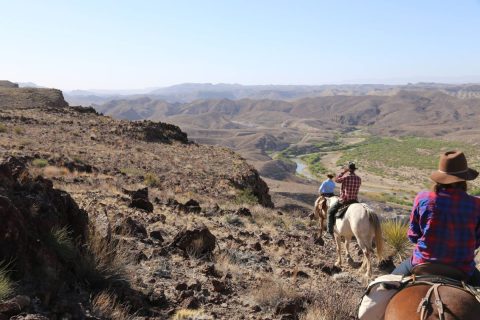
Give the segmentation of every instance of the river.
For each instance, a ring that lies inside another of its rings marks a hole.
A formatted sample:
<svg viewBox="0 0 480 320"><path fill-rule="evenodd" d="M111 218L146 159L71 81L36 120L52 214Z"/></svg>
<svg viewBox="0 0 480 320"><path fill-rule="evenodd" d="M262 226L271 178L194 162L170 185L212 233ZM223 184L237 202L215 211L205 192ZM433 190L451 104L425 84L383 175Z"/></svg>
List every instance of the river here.
<svg viewBox="0 0 480 320"><path fill-rule="evenodd" d="M296 158L291 159L296 163L296 173L310 180L317 180L317 179L308 169L308 165L301 160L302 159Z"/></svg>

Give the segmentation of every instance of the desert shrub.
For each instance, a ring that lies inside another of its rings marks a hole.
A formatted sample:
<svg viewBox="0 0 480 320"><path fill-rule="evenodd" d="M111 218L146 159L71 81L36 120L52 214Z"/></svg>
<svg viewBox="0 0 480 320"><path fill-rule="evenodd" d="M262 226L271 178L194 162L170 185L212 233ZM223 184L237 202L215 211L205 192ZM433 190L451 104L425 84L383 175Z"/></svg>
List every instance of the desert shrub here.
<svg viewBox="0 0 480 320"><path fill-rule="evenodd" d="M233 225L239 227L243 227L244 225L244 223L241 218L237 215L234 214L230 214L225 216L225 220L228 224Z"/></svg>
<svg viewBox="0 0 480 320"><path fill-rule="evenodd" d="M18 135L23 135L25 132L25 130L21 127L14 127L14 133Z"/></svg>
<svg viewBox="0 0 480 320"><path fill-rule="evenodd" d="M145 174L144 181L145 184L150 187L158 187L160 184L160 179L154 173L150 173L150 172Z"/></svg>
<svg viewBox="0 0 480 320"><path fill-rule="evenodd" d="M8 269L7 271L8 266L1 264L0 265L0 301L5 299L12 295L14 291L14 283L12 282L8 276Z"/></svg>
<svg viewBox="0 0 480 320"><path fill-rule="evenodd" d="M300 316L300 320L328 320L351 319L356 319L357 307L358 307L360 292L355 292L354 289L335 282L328 282L321 286L323 287L317 289L306 297L306 300L313 301L315 302L306 308L305 312Z"/></svg>
<svg viewBox="0 0 480 320"><path fill-rule="evenodd" d="M234 203L238 205L254 205L258 203L258 198L254 195L252 190L249 188L245 188L247 189L240 190L237 194Z"/></svg>
<svg viewBox="0 0 480 320"><path fill-rule="evenodd" d="M70 231L65 226L61 228L54 228L51 230L47 241L54 250L64 261L71 262L76 258L77 252L76 248L70 234Z"/></svg>
<svg viewBox="0 0 480 320"><path fill-rule="evenodd" d="M181 309L177 311L176 310L175 314L172 319L175 320L205 320L212 319L212 317L205 315L203 310L182 309Z"/></svg>
<svg viewBox="0 0 480 320"><path fill-rule="evenodd" d="M91 283L95 283L99 285L107 285L114 282L128 283L129 278L128 271L126 266L131 257L128 252L128 249L117 243L115 241L103 238L92 230L90 230L84 250L82 252L81 258L77 267L79 276Z"/></svg>
<svg viewBox="0 0 480 320"><path fill-rule="evenodd" d="M32 165L39 168L43 168L47 166L48 164L48 160L44 159L35 159L32 161Z"/></svg>
<svg viewBox="0 0 480 320"><path fill-rule="evenodd" d="M92 301L92 310L95 315L103 319L116 320L128 320L135 318L129 314L129 308L118 302L117 298L114 294L104 291L95 296Z"/></svg>
<svg viewBox="0 0 480 320"><path fill-rule="evenodd" d="M407 224L397 220L389 220L382 223L382 230L386 243L392 248L393 254L398 256L402 260L406 255L410 247L410 243L407 237L408 226Z"/></svg>
<svg viewBox="0 0 480 320"><path fill-rule="evenodd" d="M7 132L7 128L6 125L5 125L1 123L0 124L0 133L4 133Z"/></svg>
<svg viewBox="0 0 480 320"><path fill-rule="evenodd" d="M298 293L292 289L289 285L285 284L282 280L278 279L270 278L263 278L259 286L252 292L253 298L259 305L264 307L271 308L275 307L276 303L281 300L286 299L293 299L298 297Z"/></svg>

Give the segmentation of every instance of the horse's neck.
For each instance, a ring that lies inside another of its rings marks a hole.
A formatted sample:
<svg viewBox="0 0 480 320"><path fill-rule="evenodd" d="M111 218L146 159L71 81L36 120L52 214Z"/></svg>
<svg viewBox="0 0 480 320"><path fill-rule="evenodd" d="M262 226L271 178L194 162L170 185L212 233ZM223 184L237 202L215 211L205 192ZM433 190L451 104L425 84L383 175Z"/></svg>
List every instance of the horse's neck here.
<svg viewBox="0 0 480 320"><path fill-rule="evenodd" d="M340 201L340 198L336 196L331 196L333 197L328 198L328 206L330 207L334 204Z"/></svg>

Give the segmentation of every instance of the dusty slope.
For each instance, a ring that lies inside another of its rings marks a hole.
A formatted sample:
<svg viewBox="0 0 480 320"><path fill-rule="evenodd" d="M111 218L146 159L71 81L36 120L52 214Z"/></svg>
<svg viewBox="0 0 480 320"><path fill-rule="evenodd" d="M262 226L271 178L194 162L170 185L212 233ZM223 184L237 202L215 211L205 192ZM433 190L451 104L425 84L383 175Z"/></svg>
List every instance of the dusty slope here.
<svg viewBox="0 0 480 320"><path fill-rule="evenodd" d="M343 270L334 268L333 243L328 238L325 245L314 244L311 237L317 228L300 212L278 211L252 204L258 201L269 204L267 189L253 169L241 157L226 149L187 143L185 135L175 126L152 123L128 123L97 115L90 110L51 105L48 96L43 96L45 104L29 98L10 106L0 108L0 149L2 156L15 155L19 164L9 168L8 179L0 179L2 196L12 197L23 189L27 197L38 193L37 200L20 211L30 220L40 211L53 218L69 212L61 205L54 211L38 205L52 200L51 196L37 187L44 184L49 192L70 197L74 200L67 208L78 206L88 217L89 233L84 242L76 242L69 230L80 226L72 221L41 229L45 234L46 265L55 265L56 260L49 250L63 259L56 269L46 268L52 274L72 274L65 286L36 287L41 283L50 284L48 278L32 275L29 281L12 265L8 276L22 285L9 295L23 293L29 297L17 297L9 303L0 302L2 308L10 307L8 315L37 313L36 319L130 319L129 315L135 314L135 319L167 319L187 308L194 309L206 319L296 319L305 308L316 309L333 318L347 318L352 315L363 287L362 278L356 275L355 264L345 266ZM341 307L337 304L334 297L339 293L349 297ZM25 164L29 169L28 176L14 173L23 172ZM12 239L0 238L2 248ZM247 188L257 194L257 198L243 191ZM148 191L132 192L149 185ZM20 235L34 234L24 228ZM36 240L34 235L29 239L31 247ZM15 200L13 205L20 208L22 203ZM361 259L353 249L355 260ZM0 260L11 257L3 254ZM19 249L18 255L26 253Z"/></svg>

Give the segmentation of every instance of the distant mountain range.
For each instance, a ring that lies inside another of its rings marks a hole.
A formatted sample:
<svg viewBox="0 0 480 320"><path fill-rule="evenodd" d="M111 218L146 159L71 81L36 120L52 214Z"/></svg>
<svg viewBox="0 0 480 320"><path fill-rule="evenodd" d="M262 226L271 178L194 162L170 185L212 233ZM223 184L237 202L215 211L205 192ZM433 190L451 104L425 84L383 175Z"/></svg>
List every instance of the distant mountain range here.
<svg viewBox="0 0 480 320"><path fill-rule="evenodd" d="M403 90L416 91L435 90L461 98L480 97L480 84L459 84L422 83L402 85L364 84L338 85L320 85L316 86L298 85L255 85L195 83L186 83L168 87L138 90L77 90L64 92L66 99L72 104L82 105L99 104L118 99L135 99L146 97L157 100L163 100L167 102L191 102L196 100L219 99L237 100L242 99L263 99L293 101L298 99L331 96L391 96Z"/></svg>

